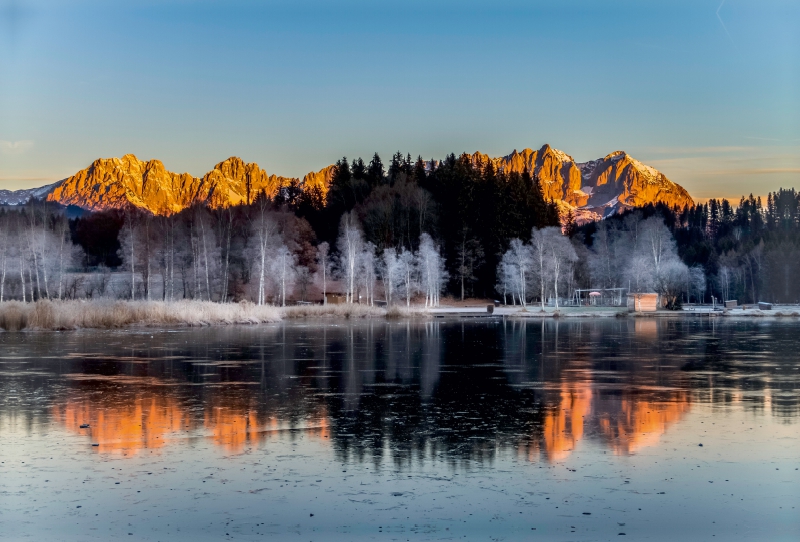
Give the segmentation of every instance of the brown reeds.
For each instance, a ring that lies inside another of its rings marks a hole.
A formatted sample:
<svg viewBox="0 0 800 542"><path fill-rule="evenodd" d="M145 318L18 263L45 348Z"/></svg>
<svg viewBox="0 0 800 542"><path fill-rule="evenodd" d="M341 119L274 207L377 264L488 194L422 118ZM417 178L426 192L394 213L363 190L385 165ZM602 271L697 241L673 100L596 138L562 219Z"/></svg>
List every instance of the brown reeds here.
<svg viewBox="0 0 800 542"><path fill-rule="evenodd" d="M9 331L25 329L48 330L64 330L84 328L112 329L133 326L193 326L272 323L281 320L281 310L272 306L259 306L249 303L235 303L227 304L188 300L172 302L148 301L55 301L41 300L34 303L6 302L0 304L0 328Z"/></svg>
<svg viewBox="0 0 800 542"><path fill-rule="evenodd" d="M329 305L305 305L286 307L281 309L283 316L289 319L312 318L359 318L382 317L386 316L387 311L383 308L357 304L331 304Z"/></svg>
<svg viewBox="0 0 800 542"><path fill-rule="evenodd" d="M7 331L34 330L113 329L129 327L196 326L273 323L283 319L324 318L387 318L391 319L426 316L427 312L422 307L409 307L393 306L388 309L359 304L313 305L285 307L260 306L250 303L222 303L186 300L173 302L151 301L121 301L105 300L83 301L59 301L42 300L32 303L24 303L16 301L0 303L0 329Z"/></svg>

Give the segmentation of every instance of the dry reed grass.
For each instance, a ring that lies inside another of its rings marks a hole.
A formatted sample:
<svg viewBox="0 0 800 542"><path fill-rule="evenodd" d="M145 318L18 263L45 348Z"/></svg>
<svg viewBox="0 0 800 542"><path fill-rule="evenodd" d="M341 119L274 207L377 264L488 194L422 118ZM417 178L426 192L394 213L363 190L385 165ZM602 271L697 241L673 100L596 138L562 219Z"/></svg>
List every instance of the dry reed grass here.
<svg viewBox="0 0 800 542"><path fill-rule="evenodd" d="M356 304L331 304L329 305L311 305L286 307L281 309L284 317L288 319L311 318L381 318L394 319L412 317L431 316L423 307L416 307L393 306L387 308Z"/></svg>
<svg viewBox="0 0 800 542"><path fill-rule="evenodd" d="M258 306L251 303L221 303L187 300L172 302L150 301L57 301L41 300L34 303L25 303L14 301L0 303L0 330L17 331L24 329L41 330L112 329L132 326L149 327L172 326L195 326L272 323L283 319L322 318L397 318L427 316L422 307L397 307L384 308L353 304L294 306L290 307Z"/></svg>
<svg viewBox="0 0 800 542"><path fill-rule="evenodd" d="M285 307L281 309L283 316L288 319L313 318L366 318L385 317L387 314L387 310L383 308L357 304L331 304L329 305L308 305Z"/></svg>
<svg viewBox="0 0 800 542"><path fill-rule="evenodd" d="M83 328L94 328L107 329L131 326L193 326L270 323L282 320L280 310L271 306L259 306L247 303L229 304L186 300L174 302L146 301L52 301L43 300L33 303L7 302L0 303L0 328L9 331L25 329L50 330L65 330Z"/></svg>

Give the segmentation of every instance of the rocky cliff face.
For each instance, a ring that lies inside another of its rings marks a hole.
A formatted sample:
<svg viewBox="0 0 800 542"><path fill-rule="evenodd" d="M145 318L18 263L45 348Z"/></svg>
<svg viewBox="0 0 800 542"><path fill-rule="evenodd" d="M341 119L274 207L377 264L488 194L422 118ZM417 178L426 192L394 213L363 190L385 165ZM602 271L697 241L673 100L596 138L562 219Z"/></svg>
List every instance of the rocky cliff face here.
<svg viewBox="0 0 800 542"><path fill-rule="evenodd" d="M323 195L326 194L335 169L335 165L330 165L317 172L311 172L305 175L302 182L304 189L310 189L315 188L320 190Z"/></svg>
<svg viewBox="0 0 800 542"><path fill-rule="evenodd" d="M526 170L538 177L544 196L557 202L562 213L567 213L571 210L579 221L596 220L622 210L659 202L680 207L693 204L693 200L685 189L671 181L664 175L653 168L643 164L622 151L616 151L603 158L583 163L576 163L572 157L545 144L539 151L525 149L521 152L514 150L510 155L494 158L477 152L470 156L474 164L484 164L491 161L497 170L521 173Z"/></svg>
<svg viewBox="0 0 800 542"><path fill-rule="evenodd" d="M176 213L196 203L208 205L216 208L252 202L262 191L273 197L281 187L287 186L292 179L269 174L254 163L246 163L238 157L232 157L218 164L201 178L194 177L186 173L179 174L168 171L159 160L142 161L129 154L120 158L98 159L87 168L64 180L51 186L45 195L47 200L95 211L112 208L121 208L131 205L161 215ZM311 183L325 183L331 178L327 168L320 172L309 174Z"/></svg>
<svg viewBox="0 0 800 542"><path fill-rule="evenodd" d="M308 173L302 180L268 174L256 164L232 157L218 164L201 178L167 171L160 160L142 161L130 154L121 158L97 159L87 168L58 183L37 189L14 191L0 191L0 204L17 205L34 197L95 211L132 205L160 215L176 213L196 203L217 208L251 202L262 192L274 197L282 187L295 183L307 190L315 189L325 196L335 168L332 164L317 172ZM634 159L624 152L616 151L603 158L583 163L576 163L572 157L547 145L536 151L529 149L496 158L477 152L469 156L473 163L481 166L491 162L498 171L521 173L528 170L538 177L545 198L555 200L564 216L570 212L581 222L599 219L624 209L660 202L673 206L683 206L693 204L687 191L656 170Z"/></svg>

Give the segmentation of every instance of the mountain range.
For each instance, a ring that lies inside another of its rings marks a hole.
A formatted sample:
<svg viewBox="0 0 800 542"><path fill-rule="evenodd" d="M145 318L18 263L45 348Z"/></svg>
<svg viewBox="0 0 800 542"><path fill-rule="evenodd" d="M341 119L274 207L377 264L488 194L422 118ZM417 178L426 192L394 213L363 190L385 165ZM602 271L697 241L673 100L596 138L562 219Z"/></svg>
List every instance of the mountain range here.
<svg viewBox="0 0 800 542"><path fill-rule="evenodd" d="M306 191L315 188L326 194L335 166L328 166L319 171L309 173L302 179L270 175L257 164L245 162L237 157L228 158L201 177L168 171L160 160L141 161L131 153L120 158L97 159L88 167L61 181L40 188L12 191L0 190L0 205L21 205L32 199L44 199L93 211L123 208L130 205L161 215L173 214L197 203L217 208L250 202L261 190L273 195L282 187L295 183ZM526 169L538 177L545 197L557 202L562 214L571 213L580 222L599 219L622 210L659 202L681 207L694 203L687 191L653 168L643 164L623 151L617 151L596 160L578 163L570 156L547 145L536 151L529 149L496 158L477 152L469 156L474 164L481 165L491 162L498 171L523 173Z"/></svg>

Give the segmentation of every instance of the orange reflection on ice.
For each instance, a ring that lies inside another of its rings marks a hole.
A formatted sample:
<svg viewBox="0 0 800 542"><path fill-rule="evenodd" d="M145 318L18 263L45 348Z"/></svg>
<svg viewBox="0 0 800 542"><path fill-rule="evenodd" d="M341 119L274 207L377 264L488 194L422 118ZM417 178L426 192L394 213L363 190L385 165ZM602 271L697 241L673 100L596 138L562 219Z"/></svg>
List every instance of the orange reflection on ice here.
<svg viewBox="0 0 800 542"><path fill-rule="evenodd" d="M623 455L635 453L645 447L657 444L670 425L679 421L690 409L689 395L684 392L672 392L667 396L656 399L651 395L645 396L605 395L601 392L593 391L590 382L561 383L558 395L552 398L552 407L544 412L541 424L541 433L521 445L518 452L532 462L541 457L550 462L565 460L582 439L592 434L598 436L614 454Z"/></svg>
<svg viewBox="0 0 800 542"><path fill-rule="evenodd" d="M239 453L249 446L262 443L271 436L289 430L300 430L305 436L329 443L330 425L326 409L322 407L310 413L299 423L291 423L259 408L258 398L245 393L227 393L214 396L199 415L192 412L190 405L171 392L175 388L158 385L120 393L118 388L107 389L101 384L89 395L75 394L52 406L53 418L60 421L68 430L84 435L99 446L95 448L98 452L131 455L144 448L156 449L163 447L170 437L185 436L190 430L193 436L204 436L228 453ZM145 382L150 383L152 379L136 379L137 383ZM102 379L94 377L86 380L98 381ZM87 423L89 428L80 428ZM126 382L133 379L126 376ZM111 377L114 382L120 379Z"/></svg>
<svg viewBox="0 0 800 542"><path fill-rule="evenodd" d="M329 441L330 434L329 423L325 413L311 416L307 423L299 427L287 425L274 416L261 420L254 410L238 411L232 407L215 407L205 411L204 427L211 431L214 443L230 453L239 453L249 446L262 443L269 437L282 431L295 430L301 430L306 437L317 438L324 442Z"/></svg>
<svg viewBox="0 0 800 542"><path fill-rule="evenodd" d="M95 401L87 399L80 401L71 400L61 405L57 404L53 406L52 413L55 419L61 420L68 430L89 434L93 443L98 443L99 452L131 454L143 448L159 448L163 446L169 435L188 430L191 426L189 416L176 400L168 396L144 392L133 397L126 401L114 398L107 404L99 404ZM90 424L88 429L80 429L82 424Z"/></svg>
<svg viewBox="0 0 800 542"><path fill-rule="evenodd" d="M215 444L224 448L227 452L234 453L241 452L249 444L255 444L262 441L264 437L262 430L267 426L266 422L260 424L256 412L252 410L242 412L230 407L215 407L205 411L204 426L212 432L212 438Z"/></svg>
<svg viewBox="0 0 800 542"><path fill-rule="evenodd" d="M591 410L592 391L588 383L577 383L575 384L562 384L559 407L546 413L543 425L543 446L547 459L551 461L558 461L568 456L584 435L584 418L590 414Z"/></svg>
<svg viewBox="0 0 800 542"><path fill-rule="evenodd" d="M643 401L629 398L622 398L614 413L606 412L599 416L600 430L614 454L623 455L634 453L643 448L657 444L670 425L680 420L690 410L690 404L688 398L685 394L681 394L666 402Z"/></svg>

